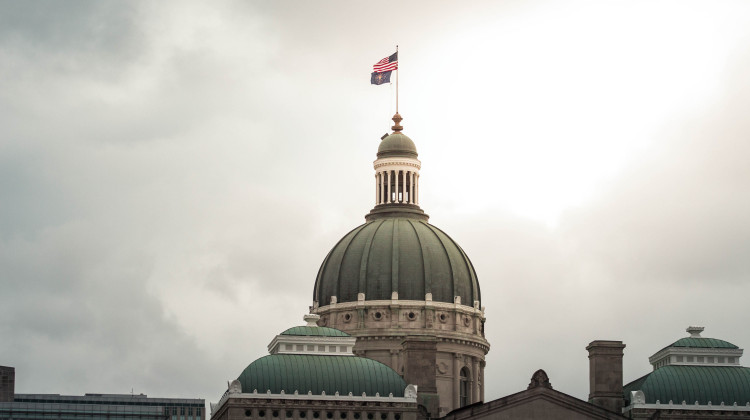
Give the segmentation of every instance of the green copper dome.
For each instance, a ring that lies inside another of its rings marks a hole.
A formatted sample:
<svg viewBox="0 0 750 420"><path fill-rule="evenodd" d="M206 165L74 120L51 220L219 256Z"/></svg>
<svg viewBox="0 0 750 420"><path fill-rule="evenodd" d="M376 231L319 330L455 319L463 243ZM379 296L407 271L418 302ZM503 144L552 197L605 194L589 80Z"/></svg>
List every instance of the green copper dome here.
<svg viewBox="0 0 750 420"><path fill-rule="evenodd" d="M256 360L247 367L238 378L241 384L243 393L264 393L269 390L276 395L282 391L290 395L297 391L301 394L311 393L317 396L324 392L328 395L334 395L337 391L341 395L351 394L361 396L363 392L373 397L377 392L382 396L388 396L391 392L394 397L403 397L407 384L396 372L386 365L371 359L352 356L292 355L269 355Z"/></svg>
<svg viewBox="0 0 750 420"><path fill-rule="evenodd" d="M364 293L366 300L390 300L394 291L398 293L398 299L424 301L427 293L431 293L433 301L453 303L455 296L460 296L462 305L472 306L474 301L480 301L480 290L476 274L471 262L459 245L440 229L416 217L377 217L356 228L343 237L331 250L321 265L316 281L313 298L322 306L330 304L331 296L336 296L338 302L356 302L360 293Z"/></svg>
<svg viewBox="0 0 750 420"><path fill-rule="evenodd" d="M750 368L735 366L693 366L670 365L661 367L650 373L624 386L624 397L629 405L631 396L629 392L639 390L643 391L647 403L652 404L659 400L661 404L666 404L671 400L675 404L680 404L684 401L691 406L697 401L704 406L710 401L714 405L718 405L723 402L727 405L737 404L743 406L750 401Z"/></svg>
<svg viewBox="0 0 750 420"><path fill-rule="evenodd" d="M685 337L687 338L682 338L673 343L668 347L679 347L702 348L717 348L738 349L738 346L723 340L711 338L695 337Z"/></svg>
<svg viewBox="0 0 750 420"><path fill-rule="evenodd" d="M377 157L379 158L392 157L404 157L417 158L418 156L416 147L413 141L408 137L400 132L396 132L385 137L381 142L378 148Z"/></svg>
<svg viewBox="0 0 750 420"><path fill-rule="evenodd" d="M349 334L334 328L324 327L302 326L296 326L288 329L281 333L280 335L295 336L312 336L335 337L350 337Z"/></svg>

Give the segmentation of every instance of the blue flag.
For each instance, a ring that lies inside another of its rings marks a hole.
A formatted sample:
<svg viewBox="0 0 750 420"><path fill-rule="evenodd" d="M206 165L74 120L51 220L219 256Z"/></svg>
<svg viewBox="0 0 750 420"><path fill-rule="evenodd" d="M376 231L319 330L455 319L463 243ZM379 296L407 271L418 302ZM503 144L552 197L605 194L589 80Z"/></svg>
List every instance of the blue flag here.
<svg viewBox="0 0 750 420"><path fill-rule="evenodd" d="M388 71L386 72L373 72L371 75L371 84L378 85L386 83L390 83L390 78L392 71Z"/></svg>

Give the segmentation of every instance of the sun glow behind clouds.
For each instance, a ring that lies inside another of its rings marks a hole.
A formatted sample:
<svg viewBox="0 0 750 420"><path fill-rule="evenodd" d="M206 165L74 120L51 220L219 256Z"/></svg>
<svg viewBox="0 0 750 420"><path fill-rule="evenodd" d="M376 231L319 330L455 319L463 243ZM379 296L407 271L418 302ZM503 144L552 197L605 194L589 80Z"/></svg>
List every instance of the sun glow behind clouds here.
<svg viewBox="0 0 750 420"><path fill-rule="evenodd" d="M663 137L662 127L670 121L704 111L722 92L721 77L728 61L742 43L742 22L728 10L700 7L679 7L650 3L634 4L590 3L584 8L569 3L545 5L544 14L535 9L489 20L436 41L432 50L403 55L402 78L412 85L402 84L403 97L435 97L428 108L404 115L427 129L414 138L423 153L436 153L423 170L449 191L462 191L461 196L472 200L436 197L455 211L471 213L494 205L554 226L563 211L594 198L607 182L632 162L643 158ZM452 169L443 173L430 173L430 167ZM674 19L667 28L663 18L670 15L669 8ZM717 19L705 20L705 13L715 14Z"/></svg>

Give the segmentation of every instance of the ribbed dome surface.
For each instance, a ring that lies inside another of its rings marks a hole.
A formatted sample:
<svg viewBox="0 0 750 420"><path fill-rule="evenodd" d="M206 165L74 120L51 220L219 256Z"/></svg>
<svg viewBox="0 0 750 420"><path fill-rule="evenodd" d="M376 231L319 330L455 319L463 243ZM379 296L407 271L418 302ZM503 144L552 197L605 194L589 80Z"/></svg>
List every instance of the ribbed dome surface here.
<svg viewBox="0 0 750 420"><path fill-rule="evenodd" d="M727 405L737 404L743 406L750 401L750 369L745 367L707 366L691 366L670 365L661 367L650 373L624 386L624 398L630 401L630 391L643 390L647 403L652 404L659 400L663 405L671 400L676 404L681 404L683 400L688 404L693 404L697 401L701 404L706 404L710 401L713 405L719 405L722 401Z"/></svg>
<svg viewBox="0 0 750 420"><path fill-rule="evenodd" d="M333 328L323 327L300 326L296 326L288 329L281 333L280 335L298 336L309 336L332 337L350 337L350 334L344 332Z"/></svg>
<svg viewBox="0 0 750 420"><path fill-rule="evenodd" d="M364 293L366 300L390 300L393 291L398 291L398 299L424 301L426 293L432 293L433 301L454 303L454 296L460 296L462 304L472 306L474 301L480 301L480 290L475 271L469 259L460 247L445 233L424 221L406 217L391 217L372 220L356 228L343 237L330 252L320 267L314 291L314 299L322 306L329 304L332 296L336 296L339 303L357 301L358 293Z"/></svg>
<svg viewBox="0 0 750 420"><path fill-rule="evenodd" d="M389 135L384 139L381 142L378 148L377 156L378 158L389 157L408 157L415 158L418 156L416 147L413 141L405 135L400 133L394 133Z"/></svg>
<svg viewBox="0 0 750 420"><path fill-rule="evenodd" d="M338 392L342 395L346 395L350 392L354 395L360 396L363 392L373 397L377 392L382 396L387 396L391 393L396 397L403 397L407 384L393 369L375 360L352 356L290 355L269 355L256 360L247 367L238 378L244 393L251 393L256 390L260 393L271 392L277 394L283 391L289 395L297 391L301 394L307 394L310 390L315 396L325 392L328 396Z"/></svg>

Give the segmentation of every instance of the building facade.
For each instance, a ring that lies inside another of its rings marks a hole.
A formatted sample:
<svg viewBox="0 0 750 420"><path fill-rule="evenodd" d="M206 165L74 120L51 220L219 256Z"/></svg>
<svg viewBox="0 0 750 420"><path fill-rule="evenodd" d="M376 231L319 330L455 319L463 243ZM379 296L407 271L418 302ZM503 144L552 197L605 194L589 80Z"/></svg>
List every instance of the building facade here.
<svg viewBox="0 0 750 420"><path fill-rule="evenodd" d="M0 419L74 419L143 420L205 420L205 401L201 399L159 398L151 398L142 394L133 395L127 394L86 394L82 396L68 396L56 394L16 394L13 402L0 402Z"/></svg>

